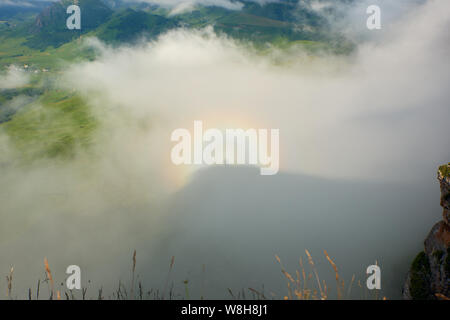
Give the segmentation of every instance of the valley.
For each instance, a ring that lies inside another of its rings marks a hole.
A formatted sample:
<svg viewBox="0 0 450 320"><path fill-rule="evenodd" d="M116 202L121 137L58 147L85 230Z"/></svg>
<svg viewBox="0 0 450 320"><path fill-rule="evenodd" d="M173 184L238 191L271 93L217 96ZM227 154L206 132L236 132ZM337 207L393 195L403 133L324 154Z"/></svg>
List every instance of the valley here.
<svg viewBox="0 0 450 320"><path fill-rule="evenodd" d="M352 50L352 43L342 37L342 42L336 42L336 37L330 33L326 21L310 11L299 9L294 1L284 1L280 3L271 3L264 6L247 1L242 11L229 10L221 7L199 7L192 11L175 15L163 7L148 5L124 6L96 0L82 0L78 2L83 14L82 30L67 30L66 25L67 14L64 9L73 2L65 0L36 7L36 12L30 12L17 14L12 10L3 13L3 19L0 25L0 73L5 74L10 66L21 68L29 76L30 81L23 89L0 91L0 127L12 135L12 141L19 149L29 154L23 158L68 156L75 144L87 145L85 141L96 123L88 115L80 116L84 111L80 98L75 93L65 94L58 86L58 78L66 67L71 64L96 60L96 52L85 44L85 39L94 37L111 46L131 45L138 42L155 40L160 34L179 28L200 29L210 26L217 33L251 45L263 55L269 53L275 48L287 50L292 47L299 47L313 55L323 52L331 52L346 54ZM51 110L54 105L73 106L75 102L81 108L77 112L74 108L63 108L59 114L52 118L53 127L66 128L61 131L48 128L48 123L33 120L36 116L36 105L40 105ZM28 99L13 111L10 105L14 98L26 95L25 89L43 94L37 99ZM36 145L36 141L45 141Z"/></svg>

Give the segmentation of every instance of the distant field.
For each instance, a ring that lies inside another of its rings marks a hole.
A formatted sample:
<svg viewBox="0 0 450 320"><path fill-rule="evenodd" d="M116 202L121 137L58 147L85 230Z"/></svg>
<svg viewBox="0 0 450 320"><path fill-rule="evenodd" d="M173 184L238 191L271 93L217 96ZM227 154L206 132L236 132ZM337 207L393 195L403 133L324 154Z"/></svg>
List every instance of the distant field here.
<svg viewBox="0 0 450 320"><path fill-rule="evenodd" d="M54 69L61 67L64 63L69 61L71 62L92 57L92 53L88 50L83 50L81 46L81 41L77 40L63 45L57 48L50 47L43 51L30 48L24 45L25 38L6 38L0 36L0 68L10 64L22 65L26 64L31 65L35 65L40 68Z"/></svg>

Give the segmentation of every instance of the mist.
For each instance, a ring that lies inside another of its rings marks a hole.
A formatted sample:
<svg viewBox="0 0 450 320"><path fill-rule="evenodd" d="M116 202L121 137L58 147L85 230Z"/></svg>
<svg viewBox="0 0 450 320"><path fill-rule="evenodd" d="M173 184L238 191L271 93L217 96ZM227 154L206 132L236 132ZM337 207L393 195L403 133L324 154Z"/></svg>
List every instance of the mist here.
<svg viewBox="0 0 450 320"><path fill-rule="evenodd" d="M0 75L0 89L11 89L19 87L26 85L29 81L30 79L29 75L24 72L24 70L19 68L15 66L10 66L3 75Z"/></svg>
<svg viewBox="0 0 450 320"><path fill-rule="evenodd" d="M135 248L138 254L137 272L146 287L164 288L171 256L176 256L170 280L183 293L183 280L189 280L191 298L227 298L227 288L264 287L280 299L287 289L274 256L279 255L288 270L298 268L298 260L307 248L316 260L320 276L332 284L334 275L322 252L324 248L333 257L347 282L356 274L364 284L366 266L378 262L382 268L384 293L390 298L399 298L410 261L421 249L423 240L433 223L440 219L439 188L436 179L437 166L448 161L450 153L448 120L450 116L448 87L450 72L449 52L450 3L436 0L410 7L371 41L362 41L350 56L337 56L326 51L312 55L301 47L261 51L249 44L215 34L211 28L200 30L177 29L160 36L157 40L130 46L110 47L95 39L88 39L85 44L98 52L97 60L70 65L57 81L62 89L76 90L88 103L92 114L101 124L92 139L93 147L88 153L79 147L73 160L62 162L47 159L23 166L6 133L0 132L1 167L0 198L2 205L0 232L1 272L7 274L11 265L15 267L16 295L23 295L43 274L43 257L47 257L58 280L63 282L65 268L72 263L81 266L84 285L107 290L130 280L131 255ZM263 178L253 167L177 167L170 162L170 133L177 128L192 129L194 120L202 120L207 128L280 128L280 174ZM8 77L22 79L13 72Z"/></svg>

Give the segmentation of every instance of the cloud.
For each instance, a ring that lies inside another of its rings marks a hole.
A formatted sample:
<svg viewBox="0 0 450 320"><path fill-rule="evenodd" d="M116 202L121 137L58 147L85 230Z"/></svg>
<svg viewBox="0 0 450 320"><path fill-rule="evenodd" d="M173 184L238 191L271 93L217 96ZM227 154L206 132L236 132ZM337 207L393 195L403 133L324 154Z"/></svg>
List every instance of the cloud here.
<svg viewBox="0 0 450 320"><path fill-rule="evenodd" d="M177 30L162 36L158 41L138 47L106 50L100 60L76 66L70 73L71 84L89 96L92 92L104 99L104 104L120 104L130 113L140 116L154 115L171 125L167 129L189 126L197 118L208 125L208 120L225 113L233 125L233 117L239 115L265 128L280 128L283 142L281 163L285 170L332 177L353 178L403 179L416 176L410 172L411 168L419 169L430 157L444 161L449 152L441 147L445 142L445 125L435 127L434 122L447 116L446 102L449 97L445 88L449 78L449 66L445 56L448 51L446 37L441 26L447 21L448 5L434 1L386 30L382 41L361 45L356 54L348 58L326 56L312 60L295 52L295 60L290 54L273 52L271 58L289 61L289 67L276 67L270 59L238 45L234 41L214 35L211 30L203 31ZM426 157L417 156L417 151L422 148L427 149Z"/></svg>
<svg viewBox="0 0 450 320"><path fill-rule="evenodd" d="M11 89L24 86L25 85L29 82L29 74L28 74L22 69L15 66L10 66L7 70L6 74L2 75L0 73L0 89Z"/></svg>
<svg viewBox="0 0 450 320"><path fill-rule="evenodd" d="M425 3L425 0L400 0L396 1L382 0L362 0L345 2L341 1L312 0L308 2L302 1L298 2L300 8L306 7L327 19L333 30L344 34L349 38L358 42L368 38L373 40L377 36L385 30L391 30L390 26L400 20L404 20L406 15L413 11ZM365 10L371 5L376 5L380 7L381 13L382 30L375 33L367 33L366 22L368 16Z"/></svg>
<svg viewBox="0 0 450 320"><path fill-rule="evenodd" d="M188 11L192 11L195 7L199 5L206 6L216 6L225 8L231 10L238 10L242 9L244 5L242 1L236 0L130 0L127 2L142 2L146 3L159 5L167 8L171 8L171 14L179 14ZM270 2L277 2L280 0L249 0L263 5Z"/></svg>
<svg viewBox="0 0 450 320"><path fill-rule="evenodd" d="M0 0L0 6L24 6L26 7L33 6L30 2L26 1L8 0Z"/></svg>
<svg viewBox="0 0 450 320"><path fill-rule="evenodd" d="M238 10L242 8L242 3L234 1L226 0L167 0L169 1L163 0L151 0L147 1L145 0L143 1L167 7L173 7L177 8L195 6L195 5L214 6L218 6L233 10Z"/></svg>

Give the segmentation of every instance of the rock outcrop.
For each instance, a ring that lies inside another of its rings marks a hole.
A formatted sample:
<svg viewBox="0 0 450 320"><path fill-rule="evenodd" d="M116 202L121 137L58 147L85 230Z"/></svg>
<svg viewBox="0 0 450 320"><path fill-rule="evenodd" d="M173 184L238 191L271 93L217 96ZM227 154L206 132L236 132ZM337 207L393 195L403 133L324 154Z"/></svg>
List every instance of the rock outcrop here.
<svg viewBox="0 0 450 320"><path fill-rule="evenodd" d="M75 3L73 0L59 0L43 10L36 18L34 23L31 24L28 30L27 39L24 43L27 46L35 49L44 50L50 46L56 48L75 39L80 38L82 34L91 32L110 19L113 11L100 0L79 0L76 2L79 6L81 11L81 30L69 30L67 27L67 19L71 16L67 12L67 8Z"/></svg>
<svg viewBox="0 0 450 320"><path fill-rule="evenodd" d="M434 225L424 242L424 250L417 255L412 264L403 291L403 297L406 299L448 299L450 296L450 226L449 222L450 202L450 163L440 167L438 171L438 178L441 190L441 199L440 203L443 208L443 220Z"/></svg>

